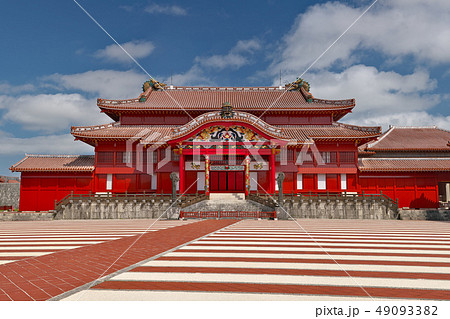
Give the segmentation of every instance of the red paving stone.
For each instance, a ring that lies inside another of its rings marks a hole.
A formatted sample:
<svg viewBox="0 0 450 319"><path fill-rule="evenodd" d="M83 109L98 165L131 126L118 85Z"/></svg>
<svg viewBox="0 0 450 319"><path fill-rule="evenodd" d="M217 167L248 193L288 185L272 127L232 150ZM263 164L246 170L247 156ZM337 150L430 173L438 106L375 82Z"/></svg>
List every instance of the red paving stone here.
<svg viewBox="0 0 450 319"><path fill-rule="evenodd" d="M94 289L123 290L142 290L165 291L228 292L251 293L297 294L312 295L353 296L367 297L367 293L372 297L395 298L433 299L450 300L450 292L447 290L439 290L429 289L425 290L419 289L392 288L364 287L367 292L359 287L312 285L272 284L235 283L185 282L169 282L137 281L106 281L92 288Z"/></svg>
<svg viewBox="0 0 450 319"><path fill-rule="evenodd" d="M62 293L91 282L97 279L156 255L230 225L236 223L236 220L205 220L140 235L132 236L88 246L62 251L56 253L24 259L11 263L0 265L0 300L46 300ZM50 280L56 278L60 280ZM114 266L109 268L115 262Z"/></svg>
<svg viewBox="0 0 450 319"><path fill-rule="evenodd" d="M130 270L130 272L144 272L195 273L212 273L235 274L267 274L284 275L307 276L327 276L331 277L335 276L342 277L363 277L386 278L428 279L441 280L450 280L450 274L434 273L395 272L361 271L323 270L303 269L261 268L253 268L199 267L167 267L141 266Z"/></svg>

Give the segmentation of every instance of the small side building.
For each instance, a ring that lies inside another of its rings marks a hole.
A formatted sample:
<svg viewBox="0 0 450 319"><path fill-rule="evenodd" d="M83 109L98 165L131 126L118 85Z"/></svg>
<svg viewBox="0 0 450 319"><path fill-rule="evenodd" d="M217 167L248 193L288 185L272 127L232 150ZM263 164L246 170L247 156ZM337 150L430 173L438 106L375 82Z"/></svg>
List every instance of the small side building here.
<svg viewBox="0 0 450 319"><path fill-rule="evenodd" d="M367 193L383 193L394 200L398 199L400 208L437 208L448 204L450 198L450 131L435 127L407 127L393 126L376 140L359 147L358 161L359 169L359 179L361 190Z"/></svg>
<svg viewBox="0 0 450 319"><path fill-rule="evenodd" d="M20 199L19 207L21 211L44 211L54 209L55 203L73 192L77 194L88 194L93 189L94 155L33 155L27 154L25 158L11 167L11 171L21 172Z"/></svg>

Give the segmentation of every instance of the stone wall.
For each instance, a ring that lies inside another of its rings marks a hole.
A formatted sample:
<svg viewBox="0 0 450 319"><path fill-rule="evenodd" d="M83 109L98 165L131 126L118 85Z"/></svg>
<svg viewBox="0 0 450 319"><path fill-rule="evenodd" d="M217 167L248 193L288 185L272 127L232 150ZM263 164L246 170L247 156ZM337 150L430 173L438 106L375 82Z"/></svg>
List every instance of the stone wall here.
<svg viewBox="0 0 450 319"><path fill-rule="evenodd" d="M334 199L320 201L305 199L303 200L297 200L293 201L289 200L285 200L282 208L278 206L277 211L279 219L285 219L290 216L294 218L314 218L337 219L397 219L397 208L394 206L390 207L379 202L380 201L362 200L332 200Z"/></svg>
<svg viewBox="0 0 450 319"><path fill-rule="evenodd" d="M436 209L411 209L407 210L400 210L399 215L400 215L400 219L405 220L426 220L445 221L449 221L450 219L450 210Z"/></svg>
<svg viewBox="0 0 450 319"><path fill-rule="evenodd" d="M161 199L147 200L132 199L128 200L121 200L102 198L96 199L74 200L61 207L55 214L55 219L128 219L151 218L157 218L164 214L166 214L161 218L178 218L179 214L179 208L170 208L171 203L170 201Z"/></svg>
<svg viewBox="0 0 450 319"><path fill-rule="evenodd" d="M44 221L53 220L53 218L54 214L50 213L23 213L11 212L8 212L4 213L0 213L0 221Z"/></svg>
<svg viewBox="0 0 450 319"><path fill-rule="evenodd" d="M0 183L0 206L12 206L15 208L19 208L20 187L20 183Z"/></svg>

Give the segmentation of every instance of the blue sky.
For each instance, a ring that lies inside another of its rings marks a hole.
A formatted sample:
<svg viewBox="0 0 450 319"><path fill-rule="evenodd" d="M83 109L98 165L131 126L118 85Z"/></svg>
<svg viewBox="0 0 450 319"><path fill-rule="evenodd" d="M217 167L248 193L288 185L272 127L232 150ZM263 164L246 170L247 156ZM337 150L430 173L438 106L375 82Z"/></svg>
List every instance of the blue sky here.
<svg viewBox="0 0 450 319"><path fill-rule="evenodd" d="M374 1L357 0L351 1L124 1L78 0L80 4L155 78L176 85L249 86L279 85L280 70L283 85L307 71L303 76L311 85L311 91L314 97L332 99L356 98L356 109L343 122L361 125L381 125L385 129L390 125L436 125L450 130L449 86L450 82L450 2L444 0L396 0L378 0L315 64L311 65ZM28 153L58 154L90 154L93 148L74 140L69 134L71 125L87 125L109 123L110 119L98 111L95 98L133 98L140 94L142 83L149 77L122 52L106 34L72 0L18 1L4 3L0 12L0 40L3 45L0 56L0 175L12 175L8 168Z"/></svg>

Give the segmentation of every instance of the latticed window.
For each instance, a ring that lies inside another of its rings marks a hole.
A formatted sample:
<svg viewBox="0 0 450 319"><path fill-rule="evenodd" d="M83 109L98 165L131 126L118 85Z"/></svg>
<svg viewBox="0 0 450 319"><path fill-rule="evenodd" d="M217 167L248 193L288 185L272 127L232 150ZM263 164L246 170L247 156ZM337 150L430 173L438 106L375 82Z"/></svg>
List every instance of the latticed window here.
<svg viewBox="0 0 450 319"><path fill-rule="evenodd" d="M161 160L165 159L166 155L165 149L161 149L159 150L160 154L160 160Z"/></svg>
<svg viewBox="0 0 450 319"><path fill-rule="evenodd" d="M154 162L152 162L153 164L158 163L158 152L156 150L152 152L147 151L146 153L145 151L146 157L147 159L148 157L148 162L149 164L151 159Z"/></svg>
<svg viewBox="0 0 450 319"><path fill-rule="evenodd" d="M295 151L291 149L288 149L287 152L287 160L289 161L293 161L294 159Z"/></svg>
<svg viewBox="0 0 450 319"><path fill-rule="evenodd" d="M306 152L304 152L300 153L300 156L302 163L313 163L313 159L312 152L310 151Z"/></svg>
<svg viewBox="0 0 450 319"><path fill-rule="evenodd" d="M340 152L340 162L343 163L353 163L355 162L355 158L354 154L356 154L353 152Z"/></svg>
<svg viewBox="0 0 450 319"><path fill-rule="evenodd" d="M242 165L242 164L245 159L245 155L211 155L210 157L210 161L212 165Z"/></svg>
<svg viewBox="0 0 450 319"><path fill-rule="evenodd" d="M324 163L336 163L337 161L337 153L335 152L322 152L320 153L322 157Z"/></svg>
<svg viewBox="0 0 450 319"><path fill-rule="evenodd" d="M114 152L97 152L97 163L102 164L113 164L114 160Z"/></svg>
<svg viewBox="0 0 450 319"><path fill-rule="evenodd" d="M177 162L179 161L180 157L181 156L177 153L172 153L172 157L171 160Z"/></svg>

